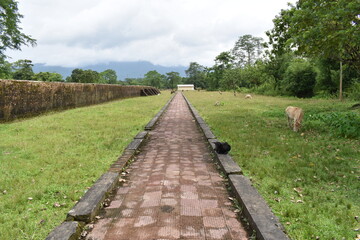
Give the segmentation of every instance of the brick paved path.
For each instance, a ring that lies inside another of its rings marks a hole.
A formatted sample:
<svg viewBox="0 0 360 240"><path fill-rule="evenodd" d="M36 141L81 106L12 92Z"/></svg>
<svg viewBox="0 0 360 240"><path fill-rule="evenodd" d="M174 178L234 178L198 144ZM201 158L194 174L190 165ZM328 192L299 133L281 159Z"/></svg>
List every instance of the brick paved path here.
<svg viewBox="0 0 360 240"><path fill-rule="evenodd" d="M151 133L150 138L128 170L129 171L128 180L118 191L110 206L105 209L105 217L96 222L92 231L86 239L140 240L190 239L198 240L203 239L247 239L247 234L241 224L237 219L223 181L215 167L204 139L193 118L184 99L181 94L177 94L157 126Z"/></svg>

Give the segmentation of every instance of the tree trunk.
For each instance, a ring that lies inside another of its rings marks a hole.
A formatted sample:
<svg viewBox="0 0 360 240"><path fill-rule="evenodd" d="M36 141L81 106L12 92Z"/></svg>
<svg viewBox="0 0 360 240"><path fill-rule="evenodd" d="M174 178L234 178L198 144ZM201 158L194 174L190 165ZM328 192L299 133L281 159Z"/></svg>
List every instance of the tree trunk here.
<svg viewBox="0 0 360 240"><path fill-rule="evenodd" d="M342 93L343 78L343 72L342 59L340 62L340 79L339 83L340 81L339 92L339 100L342 101L343 99L343 95L342 97L343 91Z"/></svg>

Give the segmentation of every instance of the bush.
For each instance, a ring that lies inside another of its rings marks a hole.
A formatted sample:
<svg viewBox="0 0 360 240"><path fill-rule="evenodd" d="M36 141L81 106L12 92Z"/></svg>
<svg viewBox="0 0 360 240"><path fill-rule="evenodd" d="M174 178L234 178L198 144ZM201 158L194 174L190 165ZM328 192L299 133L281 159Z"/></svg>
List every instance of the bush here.
<svg viewBox="0 0 360 240"><path fill-rule="evenodd" d="M360 82L356 82L345 92L347 92L347 96L352 99L356 101L360 101Z"/></svg>
<svg viewBox="0 0 360 240"><path fill-rule="evenodd" d="M325 90L323 90L316 92L316 95L314 97L314 98L319 99L335 99L339 98L338 94L334 93L336 94L333 94Z"/></svg>
<svg viewBox="0 0 360 240"><path fill-rule="evenodd" d="M303 59L294 59L290 64L285 73L283 83L283 89L287 94L298 97L303 98L308 98L314 96L314 89L316 81L316 71L310 63Z"/></svg>
<svg viewBox="0 0 360 240"><path fill-rule="evenodd" d="M353 112L333 112L329 113L320 113L307 116L307 124L306 124L308 128L314 128L317 130L323 131L330 128L334 133L335 135L348 138L360 138L360 114Z"/></svg>
<svg viewBox="0 0 360 240"><path fill-rule="evenodd" d="M252 91L258 94L266 95L271 96L277 96L282 94L275 88L275 84L274 81L269 80L267 81L258 87L253 88Z"/></svg>

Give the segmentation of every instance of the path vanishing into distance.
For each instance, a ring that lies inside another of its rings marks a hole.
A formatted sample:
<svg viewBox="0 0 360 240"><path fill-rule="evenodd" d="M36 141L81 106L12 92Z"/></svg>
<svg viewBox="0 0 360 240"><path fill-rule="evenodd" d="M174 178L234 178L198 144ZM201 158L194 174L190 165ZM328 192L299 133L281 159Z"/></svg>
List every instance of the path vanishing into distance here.
<svg viewBox="0 0 360 240"><path fill-rule="evenodd" d="M111 239L116 240L161 240L172 239L215 240L248 239L248 235L243 225L239 220L228 194L224 180L220 175L212 158L210 150L203 135L197 125L182 94L178 93L172 101L154 129L150 132L150 136L133 162L128 168L127 181L118 189L114 198L108 207L104 208L104 216L95 223L91 232L85 238L89 240Z"/></svg>

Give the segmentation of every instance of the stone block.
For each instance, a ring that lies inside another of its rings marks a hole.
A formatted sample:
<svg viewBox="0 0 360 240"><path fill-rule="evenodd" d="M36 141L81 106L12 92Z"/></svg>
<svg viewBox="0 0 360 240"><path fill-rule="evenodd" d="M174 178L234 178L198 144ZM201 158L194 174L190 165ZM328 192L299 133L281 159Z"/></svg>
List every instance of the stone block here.
<svg viewBox="0 0 360 240"><path fill-rule="evenodd" d="M239 167L237 163L236 164L229 154L221 154L215 153L222 169L226 175L233 174L241 174L242 172L241 168Z"/></svg>
<svg viewBox="0 0 360 240"><path fill-rule="evenodd" d="M143 131L141 132L140 132L133 138L138 139L145 139L148 135L148 131Z"/></svg>
<svg viewBox="0 0 360 240"><path fill-rule="evenodd" d="M46 240L77 240L81 234L82 228L81 224L75 221L72 221L68 222L64 222L53 230L46 238Z"/></svg>
<svg viewBox="0 0 360 240"><path fill-rule="evenodd" d="M126 149L129 150L138 150L141 145L141 144L143 141L143 139L134 139L127 147Z"/></svg>
<svg viewBox="0 0 360 240"><path fill-rule="evenodd" d="M119 177L119 173L111 172L107 172L100 177L97 181L85 194L78 203L76 203L74 207L68 212L67 217L67 221L80 221L88 223L92 221L96 215L101 206L101 205L104 200L106 196L115 186L118 181Z"/></svg>
<svg viewBox="0 0 360 240"><path fill-rule="evenodd" d="M215 136L210 129L207 124L203 123L204 124L199 124L199 125L202 130L204 134L207 139L213 139L217 138Z"/></svg>
<svg viewBox="0 0 360 240"><path fill-rule="evenodd" d="M209 140L208 138L208 141L210 145L213 152L214 154L215 152L215 144L213 143L218 142L218 140L214 138L210 138Z"/></svg>
<svg viewBox="0 0 360 240"><path fill-rule="evenodd" d="M198 124L206 124L206 122L204 121L202 117L198 116L195 115L195 118Z"/></svg>
<svg viewBox="0 0 360 240"><path fill-rule="evenodd" d="M265 240L289 240L288 236L283 232L283 228L277 217L273 214L270 208L265 201L258 192L252 185L249 179L244 176L240 175L229 175L229 180L237 199L243 208L243 212L245 215L251 226L256 232L256 239Z"/></svg>

